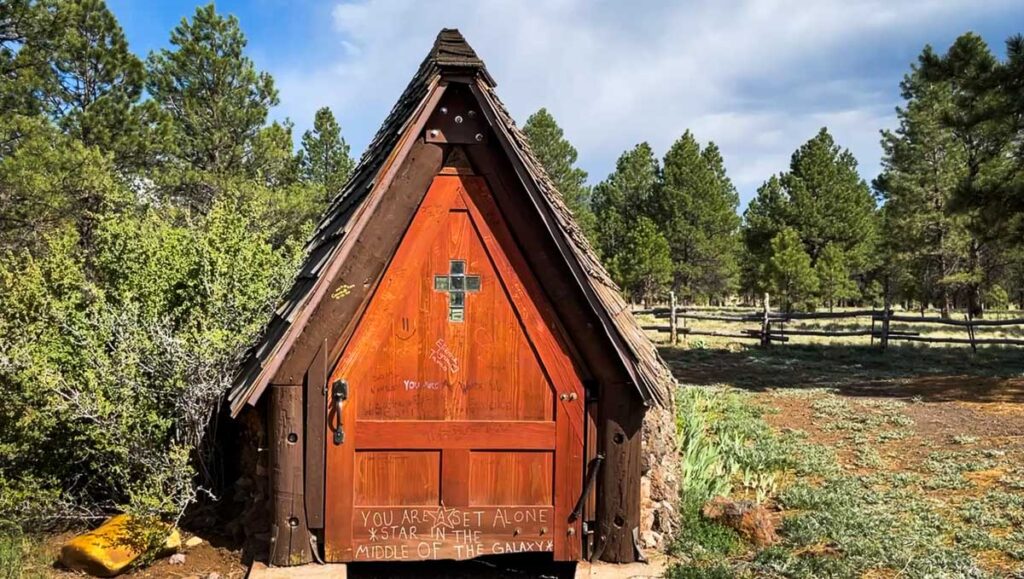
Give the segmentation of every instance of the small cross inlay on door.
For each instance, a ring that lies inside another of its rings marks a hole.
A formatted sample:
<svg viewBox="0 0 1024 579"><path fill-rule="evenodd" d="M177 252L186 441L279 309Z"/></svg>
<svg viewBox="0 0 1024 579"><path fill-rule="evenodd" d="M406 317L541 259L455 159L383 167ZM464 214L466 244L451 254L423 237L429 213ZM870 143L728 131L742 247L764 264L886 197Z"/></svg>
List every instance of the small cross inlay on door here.
<svg viewBox="0 0 1024 579"><path fill-rule="evenodd" d="M479 291L481 287L481 279L479 275L470 275L466 273L466 262L462 260L450 260L449 274L434 275L434 290L449 293L449 321L456 322L464 321L466 293L474 293Z"/></svg>

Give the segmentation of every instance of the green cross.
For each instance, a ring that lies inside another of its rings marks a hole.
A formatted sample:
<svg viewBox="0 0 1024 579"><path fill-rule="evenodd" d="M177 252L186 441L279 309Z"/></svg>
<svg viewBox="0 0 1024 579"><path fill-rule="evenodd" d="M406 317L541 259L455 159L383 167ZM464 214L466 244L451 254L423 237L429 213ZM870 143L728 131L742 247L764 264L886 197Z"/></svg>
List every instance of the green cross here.
<svg viewBox="0 0 1024 579"><path fill-rule="evenodd" d="M482 278L478 275L466 275L466 262L462 260L451 260L449 274L434 275L434 290L449 293L449 320L453 322L464 322L465 298L467 292L472 293L480 291Z"/></svg>

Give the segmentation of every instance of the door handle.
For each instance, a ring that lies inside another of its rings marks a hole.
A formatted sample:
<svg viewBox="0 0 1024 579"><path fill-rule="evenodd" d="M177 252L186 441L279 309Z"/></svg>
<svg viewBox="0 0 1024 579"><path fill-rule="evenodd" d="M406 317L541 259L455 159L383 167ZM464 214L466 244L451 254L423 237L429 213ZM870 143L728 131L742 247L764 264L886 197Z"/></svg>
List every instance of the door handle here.
<svg viewBox="0 0 1024 579"><path fill-rule="evenodd" d="M329 418L329 426L333 432L333 444L340 445L345 441L344 428L342 419L343 405L348 397L348 386L347 381L338 379L332 384L332 412Z"/></svg>

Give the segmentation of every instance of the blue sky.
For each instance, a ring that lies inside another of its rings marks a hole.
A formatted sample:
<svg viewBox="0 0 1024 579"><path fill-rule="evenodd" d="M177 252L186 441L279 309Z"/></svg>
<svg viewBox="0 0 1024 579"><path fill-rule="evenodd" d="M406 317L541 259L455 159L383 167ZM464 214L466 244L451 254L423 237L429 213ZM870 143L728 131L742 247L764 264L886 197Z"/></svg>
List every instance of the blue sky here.
<svg viewBox="0 0 1024 579"><path fill-rule="evenodd" d="M982 34L1000 57L1006 37L1024 31L1024 2L1013 0L732 0L697 2L582 0L434 0L227 0L217 2L218 11L236 14L249 41L249 57L275 77L282 102L272 115L296 123L296 137L309 126L316 108L332 106L356 155L368 142L442 27L460 27L498 82L498 92L520 122L540 106L550 109L580 153L579 163L595 183L607 176L620 152L646 139L660 155L689 127L702 142L715 141L722 149L728 170L741 195L741 212L763 179L786 168L791 152L824 125L858 158L863 178L870 180L879 172L879 129L894 127L900 79L926 43L943 50L960 34L969 30ZM133 49L142 55L165 46L171 29L200 3L182 0L107 0L126 32Z"/></svg>

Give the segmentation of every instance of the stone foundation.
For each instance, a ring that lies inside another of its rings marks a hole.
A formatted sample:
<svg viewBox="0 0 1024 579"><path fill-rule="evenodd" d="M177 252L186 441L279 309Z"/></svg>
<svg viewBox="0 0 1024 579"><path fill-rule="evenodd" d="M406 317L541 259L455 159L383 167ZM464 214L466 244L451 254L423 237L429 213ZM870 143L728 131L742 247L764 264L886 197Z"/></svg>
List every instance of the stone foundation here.
<svg viewBox="0 0 1024 579"><path fill-rule="evenodd" d="M642 435L641 492L640 546L645 549L665 550L679 527L679 517L676 507L679 495L680 462L678 454L674 406L674 402L669 408L653 407L648 409L644 419Z"/></svg>

